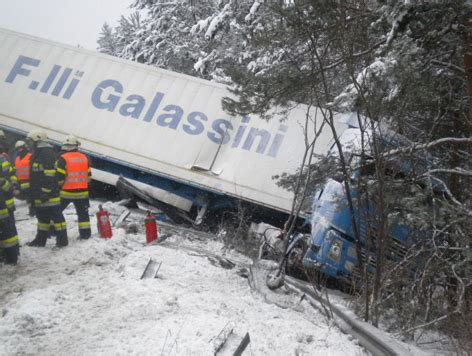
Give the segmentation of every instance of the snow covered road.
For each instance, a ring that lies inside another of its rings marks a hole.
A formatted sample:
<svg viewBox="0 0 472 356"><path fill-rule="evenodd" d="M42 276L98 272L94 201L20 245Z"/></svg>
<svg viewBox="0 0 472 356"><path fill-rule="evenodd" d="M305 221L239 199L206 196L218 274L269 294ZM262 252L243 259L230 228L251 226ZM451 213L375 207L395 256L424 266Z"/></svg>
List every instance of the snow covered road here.
<svg viewBox="0 0 472 356"><path fill-rule="evenodd" d="M22 246L20 261L16 267L0 265L0 301L2 308L0 327L0 355L214 355L213 340L228 323L235 323L235 333L242 336L249 331L251 342L243 355L364 355L365 351L351 338L332 326L305 301L299 302L299 295L285 295L285 300L294 307L280 308L249 288L246 279L237 274L238 268L226 269L212 264L208 258L186 249L175 249L180 245L204 244L207 250L221 251L222 246L218 241L191 242L184 237L175 235L161 245L145 246L145 237L141 234L127 234L121 229L115 229L113 238L106 240L95 237L88 241L77 241L75 215L67 214L70 244L66 249L54 250L55 239L50 239L46 248L35 248L24 245L34 237L36 218L26 219L17 223ZM139 279L150 257L162 263L157 279ZM26 218L26 209L21 202L16 215L19 220ZM237 255L236 259L244 260L245 256Z"/></svg>

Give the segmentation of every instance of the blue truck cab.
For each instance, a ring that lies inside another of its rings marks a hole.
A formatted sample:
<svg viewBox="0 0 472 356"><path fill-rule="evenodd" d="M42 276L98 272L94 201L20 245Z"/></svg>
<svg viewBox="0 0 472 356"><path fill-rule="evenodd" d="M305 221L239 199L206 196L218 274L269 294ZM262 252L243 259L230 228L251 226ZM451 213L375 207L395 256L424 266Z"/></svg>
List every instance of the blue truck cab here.
<svg viewBox="0 0 472 356"><path fill-rule="evenodd" d="M310 217L311 231L307 245L307 249L302 261L304 268L310 270L316 270L330 277L349 283L360 277L357 255L355 234L351 222L350 213L343 184L334 180L330 179L315 196L313 202L313 211ZM397 224L390 228L385 250L387 259L398 260L403 257L412 243L406 226ZM364 260L368 265L368 270L372 272L375 267L375 247L371 246L370 253L366 251L367 230L368 226L359 209L355 208L354 215L358 225L360 234L360 250ZM369 226L372 239L371 245L375 244L375 226ZM356 195L355 191L350 192L355 200Z"/></svg>

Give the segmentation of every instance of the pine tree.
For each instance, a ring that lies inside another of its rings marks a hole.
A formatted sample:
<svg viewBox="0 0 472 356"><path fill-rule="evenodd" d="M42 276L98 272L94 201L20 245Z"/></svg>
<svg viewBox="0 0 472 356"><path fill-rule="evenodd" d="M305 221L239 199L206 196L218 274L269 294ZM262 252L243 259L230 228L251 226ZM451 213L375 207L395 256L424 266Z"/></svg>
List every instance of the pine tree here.
<svg viewBox="0 0 472 356"><path fill-rule="evenodd" d="M145 19L140 22L140 26L132 27L125 23L120 23L116 30L119 35L122 50L119 56L125 58L175 71L186 73L194 73L193 66L196 62L200 51L199 39L191 36L191 27L197 23L200 19L207 16L213 9L212 1L202 2L194 6L190 2L179 0L171 2L162 0L154 1L136 1L133 6L141 12L146 12Z"/></svg>
<svg viewBox="0 0 472 356"><path fill-rule="evenodd" d="M247 47L248 39L257 24L257 13L262 9L260 1L248 0L240 1L230 0L216 1L218 0L199 1L179 0L170 2L163 0L138 0L131 6L136 9L138 14L144 14L144 20L134 21L122 18L114 33L117 48L114 54L120 57L163 68L225 83L231 81L227 72L227 67L243 66L248 63L250 52ZM241 60L234 61L235 57Z"/></svg>
<svg viewBox="0 0 472 356"><path fill-rule="evenodd" d="M116 39L112 29L106 22L102 27L99 37L97 41L98 46L97 50L100 52L111 55L116 55Z"/></svg>
<svg viewBox="0 0 472 356"><path fill-rule="evenodd" d="M115 31L116 55L122 56L126 53L127 47L132 40L136 35L143 28L141 20L141 16L139 12L134 12L127 17L121 16L119 23Z"/></svg>

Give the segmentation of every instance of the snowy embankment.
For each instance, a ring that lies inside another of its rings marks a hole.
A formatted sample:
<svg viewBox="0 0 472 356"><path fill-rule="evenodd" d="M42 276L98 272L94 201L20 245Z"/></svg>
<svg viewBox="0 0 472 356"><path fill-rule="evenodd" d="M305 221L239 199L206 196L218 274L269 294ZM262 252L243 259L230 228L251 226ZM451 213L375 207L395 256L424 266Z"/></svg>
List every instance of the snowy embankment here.
<svg viewBox="0 0 472 356"><path fill-rule="evenodd" d="M0 283L0 301L2 308L0 327L0 355L24 354L45 355L115 355L119 354L162 355L214 355L214 339L228 323L233 323L235 333L242 336L248 331L251 341L244 355L361 355L365 353L355 340L327 323L324 317L296 294L283 296L284 308L270 302L249 287L246 279L238 274L238 267L226 270L204 255L194 251L203 248L221 253L222 245L216 241L175 234L160 245L145 246L144 233L128 234L122 229L114 229L114 237L108 240L97 238L95 229L94 238L87 241L77 241L76 218L70 206L66 213L69 230L69 247L58 250L53 249L55 238L49 240L46 248L35 248L24 245L34 237L36 218L27 218L25 204L18 202L17 225L22 245L20 261L17 266L1 266ZM139 279L150 257L162 263L157 279ZM231 259L244 261L245 257L238 255L226 256ZM131 215L130 219L141 221L142 217ZM97 211L95 202L90 212Z"/></svg>

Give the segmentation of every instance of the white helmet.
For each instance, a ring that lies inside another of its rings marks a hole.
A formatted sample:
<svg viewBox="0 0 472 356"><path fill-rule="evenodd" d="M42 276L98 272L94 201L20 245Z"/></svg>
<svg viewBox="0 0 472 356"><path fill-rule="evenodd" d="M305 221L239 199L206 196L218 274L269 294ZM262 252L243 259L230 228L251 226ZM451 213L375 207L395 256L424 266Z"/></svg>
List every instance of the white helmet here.
<svg viewBox="0 0 472 356"><path fill-rule="evenodd" d="M80 145L80 141L74 136L72 135L70 135L66 137L62 144L64 146L78 146Z"/></svg>
<svg viewBox="0 0 472 356"><path fill-rule="evenodd" d="M3 130L0 129L0 138L5 138L6 136Z"/></svg>
<svg viewBox="0 0 472 356"><path fill-rule="evenodd" d="M43 130L37 129L33 129L28 133L27 138L30 139L35 142L40 141L46 141L47 139L47 135Z"/></svg>
<svg viewBox="0 0 472 356"><path fill-rule="evenodd" d="M16 142L14 147L17 149L22 147L26 146L26 142L21 140L20 140Z"/></svg>

